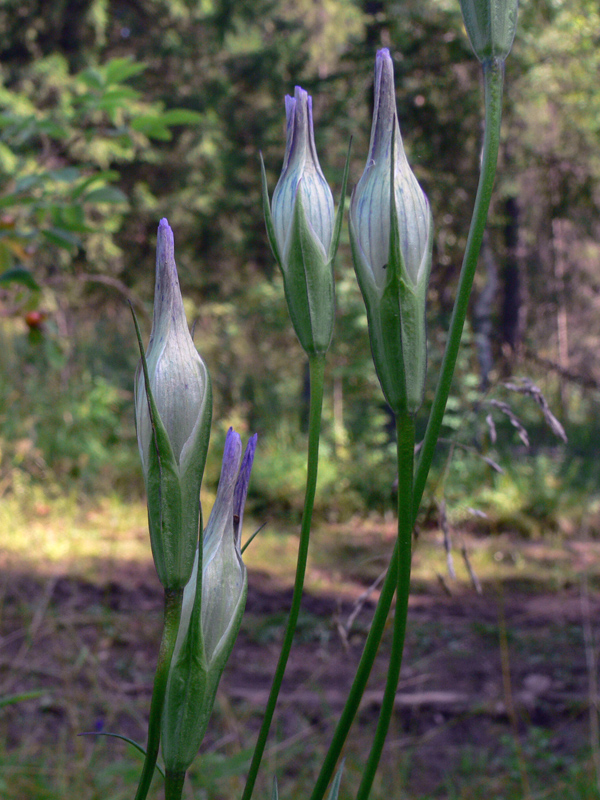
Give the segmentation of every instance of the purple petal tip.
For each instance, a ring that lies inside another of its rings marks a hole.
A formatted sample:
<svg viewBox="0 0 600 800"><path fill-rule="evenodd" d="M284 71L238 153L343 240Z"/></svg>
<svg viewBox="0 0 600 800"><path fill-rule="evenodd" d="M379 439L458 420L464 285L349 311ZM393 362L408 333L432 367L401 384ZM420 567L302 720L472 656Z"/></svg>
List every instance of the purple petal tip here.
<svg viewBox="0 0 600 800"><path fill-rule="evenodd" d="M227 434L224 447L223 454L221 474L219 484L219 492L224 491L233 491L238 474L242 455L242 448L241 437L231 427Z"/></svg>
<svg viewBox="0 0 600 800"><path fill-rule="evenodd" d="M236 543L239 547L244 509L256 447L257 439L257 434L254 434L248 441L235 487L233 504L234 512L234 530Z"/></svg>
<svg viewBox="0 0 600 800"><path fill-rule="evenodd" d="M174 239L173 232L166 218L162 218L159 223L157 237L159 248L164 247L167 253L172 256L174 252Z"/></svg>
<svg viewBox="0 0 600 800"><path fill-rule="evenodd" d="M299 86L295 86L294 97L295 101L301 103L310 103L312 99L306 90Z"/></svg>

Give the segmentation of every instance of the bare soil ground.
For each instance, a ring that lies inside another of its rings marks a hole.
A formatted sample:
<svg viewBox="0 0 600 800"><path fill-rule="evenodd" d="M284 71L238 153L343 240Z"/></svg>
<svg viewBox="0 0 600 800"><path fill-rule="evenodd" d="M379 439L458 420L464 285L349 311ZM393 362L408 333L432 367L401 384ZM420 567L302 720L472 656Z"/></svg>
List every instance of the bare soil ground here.
<svg viewBox="0 0 600 800"><path fill-rule="evenodd" d="M593 637L600 621L600 595L575 585L551 592L515 587L506 581L484 585L483 595L467 589L448 597L440 583L420 584L410 601L408 637L396 709L386 753L387 764L402 769L402 780L414 796L443 792L450 777L480 761L488 768L501 748L514 749L517 767L524 764L523 748L531 745L531 731L538 731L532 759L559 760L590 756L589 709L595 690ZM95 743L75 736L84 731L114 730L143 742L161 624L162 593L152 567L111 563L95 583L58 574L42 577L10 568L0 572L0 695L40 689L40 696L2 710L0 736L8 751L26 752L30 760L59 744L82 764L91 763ZM349 631L346 626L365 585L357 579L354 591L345 596L324 592L305 595L300 625L279 704L271 753L287 751L294 756L285 766L288 773L309 764L317 742L326 742L342 707L357 664L376 597L366 600ZM251 746L264 707L291 595L291 588L277 584L267 573L250 573L247 613L241 634L221 684L215 715L205 751L235 752ZM349 770L358 769L375 725L385 677L389 635L385 638L350 741ZM111 741L108 746L118 749L124 745Z"/></svg>

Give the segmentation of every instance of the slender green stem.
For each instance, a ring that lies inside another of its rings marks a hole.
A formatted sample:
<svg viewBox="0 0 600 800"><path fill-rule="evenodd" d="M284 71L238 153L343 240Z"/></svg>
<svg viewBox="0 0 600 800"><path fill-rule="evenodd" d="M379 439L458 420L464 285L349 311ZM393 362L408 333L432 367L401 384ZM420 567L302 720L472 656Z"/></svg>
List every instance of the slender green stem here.
<svg viewBox="0 0 600 800"><path fill-rule="evenodd" d="M181 800L182 793L185 779L185 771L178 772L174 772L167 770L165 780L165 800Z"/></svg>
<svg viewBox="0 0 600 800"><path fill-rule="evenodd" d="M446 404L467 309L469 296L489 208L498 155L502 102L503 64L495 60L484 67L485 105L485 130L481 170L471 225L459 281L459 286L440 378L426 432L427 446L423 446L417 466L413 494L413 518L416 518L430 467ZM396 543L356 674L342 713L335 730L310 800L323 800L366 686L383 632L395 590L399 547Z"/></svg>
<svg viewBox="0 0 600 800"><path fill-rule="evenodd" d="M493 59L483 65L485 97L485 130L480 178L464 257L440 375L416 471L414 493L414 508L418 509L423 493L439 435L452 382L470 296L489 210L496 170L500 138L504 68L503 60Z"/></svg>
<svg viewBox="0 0 600 800"><path fill-rule="evenodd" d="M329 749L326 755L314 788L309 800L323 800L327 787L336 767L343 746L357 711L369 677L382 636L396 586L396 578L398 563L398 542L396 542L392 557L375 612L356 673L340 718L336 726Z"/></svg>
<svg viewBox="0 0 600 800"><path fill-rule="evenodd" d="M397 567L395 571L396 585L396 601L392 647L385 690L375 735L367 762L355 800L367 800L371 790L391 720L400 673L405 639L410 583L412 549L413 511L412 512L415 431L414 420L407 414L396 418L398 475L398 550Z"/></svg>
<svg viewBox="0 0 600 800"><path fill-rule="evenodd" d="M313 508L317 481L318 457L324 382L325 354L309 355L310 383L310 401L307 476L304 509L302 518L298 556L292 602L279 658L275 672L262 724L257 740L242 799L247 800L251 798L263 754L290 652L299 614L305 576Z"/></svg>
<svg viewBox="0 0 600 800"><path fill-rule="evenodd" d="M134 800L146 800L153 776L159 749L161 718L167 682L173 651L176 641L181 613L183 590L165 590L164 604L164 626L154 681L150 710L146 755L136 794Z"/></svg>

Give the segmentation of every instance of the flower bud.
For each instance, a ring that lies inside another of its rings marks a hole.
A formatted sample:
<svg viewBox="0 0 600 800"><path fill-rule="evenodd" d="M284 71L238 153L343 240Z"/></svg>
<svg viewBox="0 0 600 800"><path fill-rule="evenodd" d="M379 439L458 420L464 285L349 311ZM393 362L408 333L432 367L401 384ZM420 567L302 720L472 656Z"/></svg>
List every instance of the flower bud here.
<svg viewBox="0 0 600 800"><path fill-rule="evenodd" d="M515 34L517 21L518 0L460 0L464 24L474 51L479 60L484 63L494 59L505 60L511 50Z"/></svg>
<svg viewBox="0 0 600 800"><path fill-rule="evenodd" d="M369 152L365 170L353 193L350 208L350 237L356 274L366 304L373 357L382 389L394 413L416 413L422 401L426 364L425 304L431 266L432 220L429 204L408 163L403 146L397 119L392 61L388 49L383 49L377 53L375 79L375 103Z"/></svg>
<svg viewBox="0 0 600 800"><path fill-rule="evenodd" d="M295 331L305 351L310 354L326 352L331 341L335 311L334 300L333 259L337 250L343 210L342 203L334 220L334 199L319 164L314 139L312 112L312 99L301 87L296 87L294 98L286 96L287 138L283 170L273 195L272 206L269 205L266 178L263 164L263 202L268 235L274 255L283 273L285 293Z"/></svg>
<svg viewBox="0 0 600 800"><path fill-rule="evenodd" d="M200 487L206 459L212 411L212 395L208 372L194 345L187 326L174 257L174 238L167 220L162 219L158 231L153 325L144 364L140 362L135 381L135 408L137 437L148 498L149 527L153 556L159 577L166 589L181 589L190 580L198 537Z"/></svg>
<svg viewBox="0 0 600 800"><path fill-rule="evenodd" d="M272 203L272 215L279 252L285 257L291 244L294 213L294 208L299 196L304 203L306 220L314 236L322 248L324 255L328 253L332 241L334 222L334 203L332 194L321 169L315 147L312 108L312 97L300 87L296 87L294 97L286 96L285 100L287 128L286 135L286 149L282 173L274 191ZM286 261L284 257L283 269L286 270Z"/></svg>
<svg viewBox="0 0 600 800"><path fill-rule="evenodd" d="M256 444L256 435L250 439L242 461L242 446L240 436L231 429L227 435L217 496L203 537L202 552L198 549L191 578L184 590L181 618L167 685L161 730L162 748L166 769L175 772L187 771L201 744L212 710L219 681L238 634L245 606L247 587L247 572L241 556L241 534L243 513ZM200 562L201 580L198 575Z"/></svg>

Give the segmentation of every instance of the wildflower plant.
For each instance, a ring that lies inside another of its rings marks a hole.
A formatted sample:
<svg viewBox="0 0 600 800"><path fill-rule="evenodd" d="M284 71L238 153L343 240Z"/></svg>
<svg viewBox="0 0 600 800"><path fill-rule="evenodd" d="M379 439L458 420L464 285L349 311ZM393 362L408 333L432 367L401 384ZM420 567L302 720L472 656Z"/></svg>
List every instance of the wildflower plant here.
<svg viewBox="0 0 600 800"><path fill-rule="evenodd" d="M419 457L415 464L415 418L420 410L427 367L425 309L432 260L433 220L428 200L411 168L403 144L395 99L393 61L387 48L376 55L374 113L366 167L352 194L349 217L350 241L357 279L365 302L374 364L383 392L396 420L398 480L398 536L356 674L310 797L314 800L337 799L342 775L339 759L371 672L394 596L396 604L387 679L376 731L356 792L357 800L368 799L391 719L403 655L411 571L412 533L444 416L490 202L498 157L504 66L515 33L517 0L460 0L467 34L482 65L485 94L485 125L479 183L442 366ZM175 265L173 233L165 219L159 225L153 328L146 354L136 325L142 358L134 386L138 443L147 490L150 535L155 565L165 591L165 624L151 702L147 751L135 800L146 798L161 745L165 767L165 798L180 799L186 773L201 744L208 724L218 684L241 624L248 582L241 546L243 512L257 438L252 436L242 457L241 437L231 429L227 436L217 498L203 533L199 497L208 443L212 402L209 376L188 332ZM306 488L293 597L281 651L241 800L252 796L296 629L305 575L317 476L325 363L333 332L335 309L333 263L340 239L348 166L345 171L338 213L316 153L311 96L297 86L293 97L286 97L287 136L283 169L271 201L262 164L263 203L268 239L281 272L292 324L308 358L311 384ZM279 797L275 781L272 798Z"/></svg>
<svg viewBox="0 0 600 800"><path fill-rule="evenodd" d="M146 798L156 765L160 741L165 765L166 797L180 796L186 771L196 755L206 731L221 674L235 642L244 610L247 590L247 573L241 557L241 534L244 508L256 444L256 436L251 437L242 460L242 439L232 428L226 437L223 465L216 500L203 536L199 539L201 525L200 490L206 457L212 409L212 396L207 368L196 350L187 326L174 257L174 236L166 219L162 219L158 231L153 327L147 352L143 348L140 332L134 315L141 357L135 381L136 431L148 497L149 528L155 567L165 590L165 623L153 690L145 760L135 800Z"/></svg>

